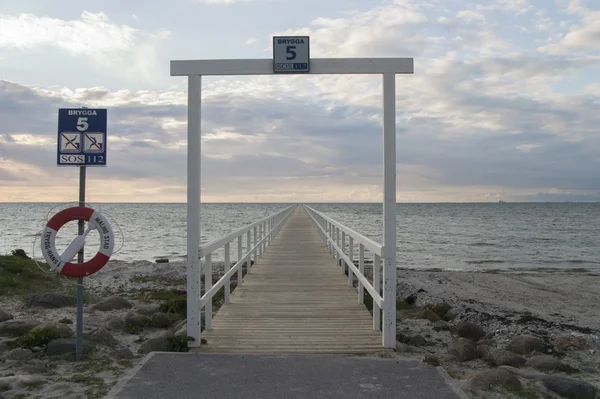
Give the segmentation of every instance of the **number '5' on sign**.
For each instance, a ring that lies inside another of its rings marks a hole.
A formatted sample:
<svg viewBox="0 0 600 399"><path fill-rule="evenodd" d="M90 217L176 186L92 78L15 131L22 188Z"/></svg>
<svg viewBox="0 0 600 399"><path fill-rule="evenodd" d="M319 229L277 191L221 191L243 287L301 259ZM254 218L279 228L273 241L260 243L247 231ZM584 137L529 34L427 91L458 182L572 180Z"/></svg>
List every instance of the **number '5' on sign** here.
<svg viewBox="0 0 600 399"><path fill-rule="evenodd" d="M86 131L89 127L88 121L88 117L79 117L77 121L77 122L76 126L79 131L82 132Z"/></svg>

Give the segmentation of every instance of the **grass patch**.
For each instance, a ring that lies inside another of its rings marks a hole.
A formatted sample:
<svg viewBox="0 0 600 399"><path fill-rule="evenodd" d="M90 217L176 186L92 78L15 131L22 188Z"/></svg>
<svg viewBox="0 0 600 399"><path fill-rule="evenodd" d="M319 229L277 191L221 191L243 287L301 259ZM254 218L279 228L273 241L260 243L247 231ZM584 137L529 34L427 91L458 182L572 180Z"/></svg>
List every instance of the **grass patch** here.
<svg viewBox="0 0 600 399"><path fill-rule="evenodd" d="M73 324L73 321L70 319L65 317L65 318L60 319L59 322L59 323L64 324Z"/></svg>
<svg viewBox="0 0 600 399"><path fill-rule="evenodd" d="M432 311L438 315L442 320L449 321L449 318L446 317L447 312L452 308L450 304L444 303L438 303L440 304L431 305L427 305L426 308Z"/></svg>
<svg viewBox="0 0 600 399"><path fill-rule="evenodd" d="M26 295L38 292L49 291L55 291L58 289L64 289L65 285L58 273L46 273L41 270L33 260L25 258L21 256L9 255L11 256L0 256L0 297L5 296Z"/></svg>
<svg viewBox="0 0 600 399"><path fill-rule="evenodd" d="M433 355L426 355L423 360L423 362L429 364L434 367L440 366L440 363L439 358Z"/></svg>
<svg viewBox="0 0 600 399"><path fill-rule="evenodd" d="M124 367L130 368L134 366L133 365L130 360L129 360L123 359L125 360L120 360L119 359L118 364Z"/></svg>
<svg viewBox="0 0 600 399"><path fill-rule="evenodd" d="M18 347L31 349L37 347L43 348L47 346L50 341L61 337L57 329L47 328L30 332L19 339L15 343L17 348Z"/></svg>

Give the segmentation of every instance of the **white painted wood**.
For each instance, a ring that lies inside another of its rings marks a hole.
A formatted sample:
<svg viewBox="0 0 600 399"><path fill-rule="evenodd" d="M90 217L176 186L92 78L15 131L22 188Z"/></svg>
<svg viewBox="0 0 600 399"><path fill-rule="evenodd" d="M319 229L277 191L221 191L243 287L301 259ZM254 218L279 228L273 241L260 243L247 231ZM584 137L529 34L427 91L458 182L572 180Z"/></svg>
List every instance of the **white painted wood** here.
<svg viewBox="0 0 600 399"><path fill-rule="evenodd" d="M205 271L204 282L205 292L208 292L212 287L212 255L210 254L205 257ZM212 328L212 297L209 297L206 303L205 310L205 330L209 332Z"/></svg>
<svg viewBox="0 0 600 399"><path fill-rule="evenodd" d="M188 143L187 152L187 272L187 335L194 339L189 343L189 347L200 347L200 309L197 303L200 292L200 263L198 251L200 244L200 186L201 118L201 76L189 76L188 81L188 114L187 139Z"/></svg>
<svg viewBox="0 0 600 399"><path fill-rule="evenodd" d="M359 273L364 276L364 245L360 243L359 248ZM358 302L362 304L364 303L364 289L360 280L358 280Z"/></svg>
<svg viewBox="0 0 600 399"><path fill-rule="evenodd" d="M380 270L381 260L379 255L374 254L373 265L373 283L372 285L375 291L379 293L381 289L381 277ZM381 306L374 301L373 306L373 328L376 332L381 330Z"/></svg>
<svg viewBox="0 0 600 399"><path fill-rule="evenodd" d="M254 226L253 231L253 243L255 248L257 246L258 238L257 233L258 229L257 226ZM255 263L256 264L258 260L257 257L257 249L254 249L253 254L254 259Z"/></svg>
<svg viewBox="0 0 600 399"><path fill-rule="evenodd" d="M230 269L231 264L230 249L230 243L226 243L224 249L224 273L227 273ZM227 278L224 285L224 302L229 304L230 300L230 291L231 285L230 280L231 279Z"/></svg>
<svg viewBox="0 0 600 399"><path fill-rule="evenodd" d="M238 286L241 286L243 282L242 280L243 278L243 272L241 267L243 255L242 240L242 236L241 234L238 238L238 243L237 241L238 247L238 263L240 263L240 267L236 270L238 270L238 276L237 278L238 282Z"/></svg>
<svg viewBox="0 0 600 399"><path fill-rule="evenodd" d="M315 58L310 60L310 74L380 74L385 73L412 74L414 70L413 58L333 58L323 59ZM205 75L273 75L273 59L229 59L227 60L172 60L170 64L170 76Z"/></svg>
<svg viewBox="0 0 600 399"><path fill-rule="evenodd" d="M383 144L384 183L383 226L383 240L384 256L383 277L384 297L383 318L383 347L388 348L396 348L396 343L396 250L397 246L396 235L396 215L397 211L396 196L396 109L395 86L395 73L384 73L383 78Z"/></svg>
<svg viewBox="0 0 600 399"><path fill-rule="evenodd" d="M353 259L354 249L354 241L352 236L349 237L348 255L350 262L350 263L354 263L354 257ZM353 282L354 282L353 278L353 274L352 270L348 267L348 285L349 287L353 287Z"/></svg>
<svg viewBox="0 0 600 399"><path fill-rule="evenodd" d="M252 252L251 251L252 246L251 237L251 232L249 229L247 232L246 242L247 240L247 251L249 254L247 262L247 273L249 273L251 269L252 266L251 257Z"/></svg>
<svg viewBox="0 0 600 399"><path fill-rule="evenodd" d="M262 223L266 220L275 216L276 215L283 215L292 210L294 206L291 206L284 209L273 215L268 216L258 221L246 226L227 235L216 239L202 246L199 253L200 259L210 253L212 253L222 247L228 242L231 242L238 238L241 235L254 228Z"/></svg>
<svg viewBox="0 0 600 399"><path fill-rule="evenodd" d="M329 223L340 229L350 236L352 236L356 242L364 244L366 248L375 253L381 255L382 245L377 243L376 242L346 226L338 222L322 213L307 205L303 205L314 214L315 214Z"/></svg>
<svg viewBox="0 0 600 399"><path fill-rule="evenodd" d="M346 249L346 234L343 230L342 232L341 251L342 254L344 254ZM346 270L346 264L344 260L342 258L341 265L341 273L344 274Z"/></svg>
<svg viewBox="0 0 600 399"><path fill-rule="evenodd" d="M340 254L338 249L340 248L340 228L336 226L336 241L337 247L335 252L336 254L336 260L338 260L338 264L339 266Z"/></svg>

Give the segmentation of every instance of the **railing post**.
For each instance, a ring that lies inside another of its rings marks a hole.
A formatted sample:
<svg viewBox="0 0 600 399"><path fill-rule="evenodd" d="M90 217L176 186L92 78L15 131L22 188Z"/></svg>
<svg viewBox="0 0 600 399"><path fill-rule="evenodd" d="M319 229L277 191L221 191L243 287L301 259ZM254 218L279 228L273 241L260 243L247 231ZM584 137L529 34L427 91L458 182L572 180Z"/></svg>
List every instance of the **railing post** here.
<svg viewBox="0 0 600 399"><path fill-rule="evenodd" d="M254 244L253 247L256 247L258 240L257 239L257 226L254 226L253 231L254 240L253 243ZM253 252L253 258L254 256L255 265L257 262L257 258L258 250L259 249L255 248Z"/></svg>
<svg viewBox="0 0 600 399"><path fill-rule="evenodd" d="M205 293L212 288L212 254L208 254L205 258L205 275L204 281ZM206 302L205 309L205 330L209 331L212 330L212 297Z"/></svg>
<svg viewBox="0 0 600 399"><path fill-rule="evenodd" d="M375 291L379 293L381 292L380 287L381 280L380 279L380 262L381 264L380 256L374 253L373 268L373 287ZM381 331L381 309L373 300L373 329L376 331Z"/></svg>
<svg viewBox="0 0 600 399"><path fill-rule="evenodd" d="M227 273L230 269L231 264L230 255L230 243L226 243L224 247L224 273ZM228 279L225 284L224 287L224 302L229 304L230 300L230 279Z"/></svg>
<svg viewBox="0 0 600 399"><path fill-rule="evenodd" d="M338 227L335 228L336 232L336 243L339 248L340 245L340 231ZM340 259L336 249L335 253L336 255L336 260Z"/></svg>
<svg viewBox="0 0 600 399"><path fill-rule="evenodd" d="M353 253L354 243L353 238L351 235L349 238L348 256L351 262L353 262ZM350 267L349 266L347 267L348 273L348 285L349 287L353 287L354 274L353 273Z"/></svg>
<svg viewBox="0 0 600 399"><path fill-rule="evenodd" d="M186 280L187 290L187 336L193 337L193 341L189 343L189 347L199 347L201 343L201 331L200 324L201 320L200 297L201 274L200 261L198 254L201 239L200 228L200 202L201 164L200 160L201 148L201 75L188 76L187 139L187 237L186 243L187 263L187 276Z"/></svg>
<svg viewBox="0 0 600 399"><path fill-rule="evenodd" d="M383 173L384 177L383 224L383 254L384 258L383 273L383 347L388 348L396 348L396 278L397 274L396 267L396 249L397 245L396 224L397 205L396 200L396 170L397 166L396 155L396 112L395 73L383 73L383 92Z"/></svg>
<svg viewBox="0 0 600 399"><path fill-rule="evenodd" d="M241 234L238 238L238 263L243 258L242 243L242 236ZM238 286L241 286L242 284L243 275L242 271L242 267L240 267L237 272L238 276Z"/></svg>
<svg viewBox="0 0 600 399"><path fill-rule="evenodd" d="M261 222L258 227L259 227L259 241L261 241L263 236L263 227ZM263 250L262 245L262 241L261 244L259 246L258 256L261 257L262 257Z"/></svg>
<svg viewBox="0 0 600 399"><path fill-rule="evenodd" d="M342 232L342 238L341 249L341 253L345 253L346 249L345 247L346 243L346 233L344 232ZM340 255L340 260L341 260L340 264L341 268L341 274L343 274L345 273L346 265L344 260L343 260Z"/></svg>
<svg viewBox="0 0 600 399"><path fill-rule="evenodd" d="M252 246L251 245L251 234L250 230L248 230L247 235L247 253L250 253L251 251ZM251 268L251 263L252 258L251 253L249 257L248 255L247 264L247 273L249 273Z"/></svg>
<svg viewBox="0 0 600 399"><path fill-rule="evenodd" d="M364 245L360 243L359 250L359 270L360 274L364 275ZM361 304L365 303L364 302L364 288L362 284L359 279L358 284L358 302Z"/></svg>

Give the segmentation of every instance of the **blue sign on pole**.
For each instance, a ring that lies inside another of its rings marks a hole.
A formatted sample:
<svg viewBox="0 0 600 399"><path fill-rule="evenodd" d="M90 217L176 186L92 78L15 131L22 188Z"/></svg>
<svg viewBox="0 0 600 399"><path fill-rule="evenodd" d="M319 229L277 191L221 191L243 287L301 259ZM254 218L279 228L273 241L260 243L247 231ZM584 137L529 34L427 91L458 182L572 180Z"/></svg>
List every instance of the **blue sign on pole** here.
<svg viewBox="0 0 600 399"><path fill-rule="evenodd" d="M107 109L77 108L75 109L59 109L58 123L57 162L58 166L106 166L107 144Z"/></svg>

